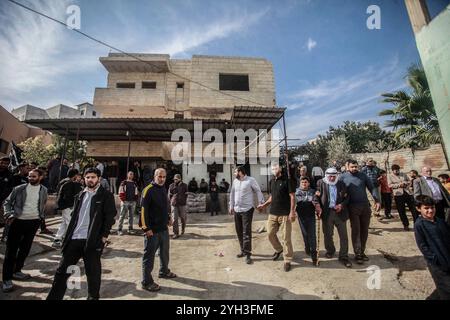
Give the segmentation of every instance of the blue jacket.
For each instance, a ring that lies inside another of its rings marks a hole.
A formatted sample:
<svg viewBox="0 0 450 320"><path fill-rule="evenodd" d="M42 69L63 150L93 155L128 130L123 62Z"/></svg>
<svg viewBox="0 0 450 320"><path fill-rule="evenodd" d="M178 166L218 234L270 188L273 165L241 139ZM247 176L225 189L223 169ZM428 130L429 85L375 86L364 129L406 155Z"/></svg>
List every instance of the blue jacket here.
<svg viewBox="0 0 450 320"><path fill-rule="evenodd" d="M428 263L439 267L445 272L450 272L450 226L443 220L436 217L434 222L425 219L419 216L414 224L416 242L418 246Z"/></svg>

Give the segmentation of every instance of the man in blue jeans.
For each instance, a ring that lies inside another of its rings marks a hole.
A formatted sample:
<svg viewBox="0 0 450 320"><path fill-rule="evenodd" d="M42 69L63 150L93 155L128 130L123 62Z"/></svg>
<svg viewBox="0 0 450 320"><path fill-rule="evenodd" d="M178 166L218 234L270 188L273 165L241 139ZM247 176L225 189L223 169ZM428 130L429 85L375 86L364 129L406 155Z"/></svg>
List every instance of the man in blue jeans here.
<svg viewBox="0 0 450 320"><path fill-rule="evenodd" d="M174 278L177 276L168 268L169 258L169 248L170 244L168 227L173 225L173 221L170 215L170 206L167 191L165 187L166 173L164 169L160 168L155 170L154 179L142 192L142 205L139 225L145 233L144 246L144 252L142 268L143 275L142 284L142 288L149 291L157 291L161 289L159 285L155 283L151 274L153 270L156 251L159 249L160 253L160 263L159 278Z"/></svg>

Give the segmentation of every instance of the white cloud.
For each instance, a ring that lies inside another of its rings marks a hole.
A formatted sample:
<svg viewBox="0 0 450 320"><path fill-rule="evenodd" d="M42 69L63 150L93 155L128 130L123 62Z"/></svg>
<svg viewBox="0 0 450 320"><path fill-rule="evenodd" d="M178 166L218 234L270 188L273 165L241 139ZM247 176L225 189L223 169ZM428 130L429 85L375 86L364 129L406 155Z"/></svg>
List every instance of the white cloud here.
<svg viewBox="0 0 450 320"><path fill-rule="evenodd" d="M381 93L399 90L406 86L403 76L404 70L399 64L399 57L394 57L387 65L381 68L369 67L364 71L347 78L336 78L324 80L316 84L300 90L287 96L288 120L288 128L289 136L304 139L311 139L320 133L324 133L330 126L336 126L347 120L359 119L383 122L383 119L377 116L378 111L385 107L379 103Z"/></svg>
<svg viewBox="0 0 450 320"><path fill-rule="evenodd" d="M81 88L74 86L80 75L85 75L99 67L98 58L106 49L95 45L57 23L47 19L16 5L5 1L0 9L0 19L2 23L2 29L0 33L0 68L2 76L0 78L0 102L6 109L11 109L27 103L46 108L58 103L73 104L83 102L75 100L77 96L90 97L91 92L82 92ZM65 10L75 2L70 0L50 1L41 1L21 1L26 5L49 16L65 22L68 17Z"/></svg>
<svg viewBox="0 0 450 320"><path fill-rule="evenodd" d="M309 52L311 52L313 48L315 48L317 46L317 42L311 38L309 38L306 45Z"/></svg>
<svg viewBox="0 0 450 320"><path fill-rule="evenodd" d="M246 30L251 26L259 22L268 12L269 8L268 7L257 12L249 14L245 12L238 14L233 10L232 10L219 19L210 19L215 21L207 25L204 25L200 23L191 24L178 29L176 33L167 36L161 39L161 43L154 45L146 51L153 52L167 53L171 55L183 55L188 51L206 44L212 41L225 38L235 34L238 34Z"/></svg>

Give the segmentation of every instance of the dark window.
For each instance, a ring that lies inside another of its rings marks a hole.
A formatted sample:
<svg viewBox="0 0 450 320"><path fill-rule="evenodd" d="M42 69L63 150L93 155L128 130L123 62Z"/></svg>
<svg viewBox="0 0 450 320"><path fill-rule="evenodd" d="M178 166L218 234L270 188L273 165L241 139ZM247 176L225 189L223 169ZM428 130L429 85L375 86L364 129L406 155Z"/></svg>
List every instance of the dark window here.
<svg viewBox="0 0 450 320"><path fill-rule="evenodd" d="M243 75L223 74L219 74L219 89L222 90L243 91L249 91L249 79L248 75Z"/></svg>
<svg viewBox="0 0 450 320"><path fill-rule="evenodd" d="M142 89L156 89L156 82L144 81L146 82L142 82Z"/></svg>
<svg viewBox="0 0 450 320"><path fill-rule="evenodd" d="M92 111L92 114L95 118L96 115L96 111Z"/></svg>
<svg viewBox="0 0 450 320"><path fill-rule="evenodd" d="M0 139L0 153L6 154L8 150L9 144L10 143L2 139Z"/></svg>
<svg viewBox="0 0 450 320"><path fill-rule="evenodd" d="M118 88L135 88L135 83L117 83L116 86Z"/></svg>
<svg viewBox="0 0 450 320"><path fill-rule="evenodd" d="M184 119L184 113L175 113L174 118L177 119Z"/></svg>
<svg viewBox="0 0 450 320"><path fill-rule="evenodd" d="M177 88L180 89L184 88L184 83L180 82L177 82Z"/></svg>
<svg viewBox="0 0 450 320"><path fill-rule="evenodd" d="M81 110L81 116L84 116L85 114L85 110Z"/></svg>

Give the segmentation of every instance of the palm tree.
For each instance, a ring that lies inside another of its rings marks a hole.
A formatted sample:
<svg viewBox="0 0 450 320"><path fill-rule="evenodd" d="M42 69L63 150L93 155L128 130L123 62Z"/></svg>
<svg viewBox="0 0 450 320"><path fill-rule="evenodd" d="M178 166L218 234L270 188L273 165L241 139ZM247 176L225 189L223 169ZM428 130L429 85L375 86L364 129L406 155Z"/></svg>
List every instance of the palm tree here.
<svg viewBox="0 0 450 320"><path fill-rule="evenodd" d="M385 98L380 102L393 104L394 108L382 110L379 114L381 116L389 116L393 119L386 121L385 127L392 127L395 132L394 138L395 138L400 147L409 147L413 149L422 147L426 147L434 143L441 143L441 137L437 117L434 108L429 87L423 67L416 65L412 65L408 70L406 78L410 88L409 92L401 90L393 93L385 93L381 96Z"/></svg>

